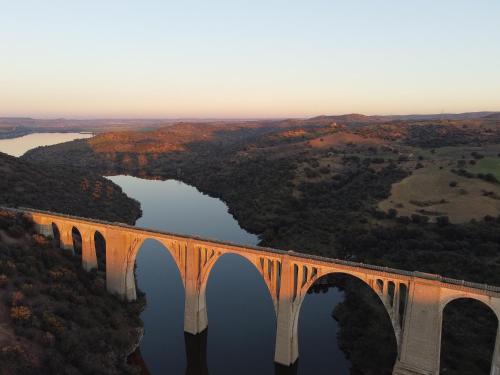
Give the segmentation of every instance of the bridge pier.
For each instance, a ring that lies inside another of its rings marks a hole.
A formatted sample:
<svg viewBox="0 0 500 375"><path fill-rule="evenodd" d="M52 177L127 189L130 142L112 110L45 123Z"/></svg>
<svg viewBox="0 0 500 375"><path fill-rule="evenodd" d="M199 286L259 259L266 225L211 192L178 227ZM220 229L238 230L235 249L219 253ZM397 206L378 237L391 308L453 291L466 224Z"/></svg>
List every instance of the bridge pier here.
<svg viewBox="0 0 500 375"><path fill-rule="evenodd" d="M89 229L81 230L82 242L82 264L83 268L87 271L91 271L93 269L97 269L97 257L96 253L94 240L93 231Z"/></svg>
<svg viewBox="0 0 500 375"><path fill-rule="evenodd" d="M495 346L493 355L492 359L492 363L490 373L490 375L500 375L500 324L498 328L497 327L497 332Z"/></svg>
<svg viewBox="0 0 500 375"><path fill-rule="evenodd" d="M73 254L74 252L74 248L72 232L72 225L61 224L57 227L59 228L60 244L61 249L67 250L72 252Z"/></svg>
<svg viewBox="0 0 500 375"><path fill-rule="evenodd" d="M53 230L52 223L51 221L41 220L39 222L35 222L35 228L36 232L46 237L50 237L53 238L54 234Z"/></svg>
<svg viewBox="0 0 500 375"><path fill-rule="evenodd" d="M277 307L277 325L276 334L275 355L274 359L276 363L286 366L291 366L297 361L299 353L298 350L298 334L297 325L298 313L294 307L294 277L293 266L291 262L283 259L282 263L280 288Z"/></svg>
<svg viewBox="0 0 500 375"><path fill-rule="evenodd" d="M185 298L184 321L184 331L191 334L195 335L204 331L208 325L208 321L206 305L206 284L207 280L202 280L202 266L200 249L196 249L190 240L187 245L185 283Z"/></svg>
<svg viewBox="0 0 500 375"><path fill-rule="evenodd" d="M137 248L140 244L140 239L128 233L122 233L116 230L107 230L104 234L106 241L106 285L108 291L128 300L136 300L136 292L134 270L135 255Z"/></svg>
<svg viewBox="0 0 500 375"><path fill-rule="evenodd" d="M442 319L440 308L440 287L434 284L416 281L410 284L408 295L408 303L404 321L404 325L400 353L395 365L393 372L394 375L438 375L439 371Z"/></svg>

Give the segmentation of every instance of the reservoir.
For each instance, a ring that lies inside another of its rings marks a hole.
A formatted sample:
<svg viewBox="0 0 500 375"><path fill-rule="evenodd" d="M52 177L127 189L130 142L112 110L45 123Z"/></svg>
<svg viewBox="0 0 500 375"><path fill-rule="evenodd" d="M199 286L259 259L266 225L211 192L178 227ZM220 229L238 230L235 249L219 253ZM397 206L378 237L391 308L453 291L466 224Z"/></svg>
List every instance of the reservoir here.
<svg viewBox="0 0 500 375"><path fill-rule="evenodd" d="M154 375L164 374L265 375L278 374L330 374L349 375L350 364L337 344L338 325L331 315L336 305L343 300L343 293L336 288L326 288L320 293L308 294L302 306L299 321L299 362L293 371L276 368L273 360L275 343L276 319L272 300L265 284L257 270L246 260L236 255L224 255L215 265L209 277L206 295L208 315L208 329L205 334L195 336L185 335L183 330L184 288L177 268L169 253L159 243L149 239L141 246L136 263L137 286L146 294L147 305L141 316L144 323L145 333L140 346L141 354L150 373ZM229 212L226 204L219 199L203 194L194 187L175 180L160 181L143 179L130 176L112 176L108 178L120 186L126 194L140 202L144 214L135 225L247 245L258 245L259 238L243 229ZM0 151L19 156L31 148L91 136L87 134L71 133L46 133L0 141Z"/></svg>
<svg viewBox="0 0 500 375"><path fill-rule="evenodd" d="M60 143L68 142L77 139L88 138L92 137L92 134L84 133L33 133L21 137L9 139L0 139L0 151L7 154L18 157L21 156L26 152L31 149L42 146L47 146Z"/></svg>

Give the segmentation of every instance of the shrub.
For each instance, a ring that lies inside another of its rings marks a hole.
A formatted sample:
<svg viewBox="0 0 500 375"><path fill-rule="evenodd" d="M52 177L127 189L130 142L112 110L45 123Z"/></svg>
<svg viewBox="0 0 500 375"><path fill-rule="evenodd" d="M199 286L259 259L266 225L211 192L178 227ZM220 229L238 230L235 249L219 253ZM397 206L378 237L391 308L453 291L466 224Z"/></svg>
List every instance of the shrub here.
<svg viewBox="0 0 500 375"><path fill-rule="evenodd" d="M44 312L42 316L42 319L44 324L46 328L50 333L57 334L64 332L65 328L64 324L58 317L53 314L49 312Z"/></svg>
<svg viewBox="0 0 500 375"><path fill-rule="evenodd" d="M23 322L28 320L31 318L32 314L31 310L28 307L24 306L15 306L11 308L10 313L10 317L14 320L19 322Z"/></svg>
<svg viewBox="0 0 500 375"><path fill-rule="evenodd" d="M387 213L387 215L389 218L393 218L397 217L397 213L398 213L396 209L392 208L390 208Z"/></svg>

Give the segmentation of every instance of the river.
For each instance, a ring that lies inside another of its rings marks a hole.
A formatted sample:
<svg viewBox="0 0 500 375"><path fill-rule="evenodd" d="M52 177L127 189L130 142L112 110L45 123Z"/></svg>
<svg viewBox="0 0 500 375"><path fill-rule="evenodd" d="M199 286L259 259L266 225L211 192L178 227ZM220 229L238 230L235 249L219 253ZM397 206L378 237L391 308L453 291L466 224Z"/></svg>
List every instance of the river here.
<svg viewBox="0 0 500 375"><path fill-rule="evenodd" d="M184 335L183 326L184 293L181 278L174 262L169 253L157 242L150 240L144 243L137 258L136 276L139 288L146 293L147 305L141 316L145 326L145 334L140 347L142 356L151 374L210 374L214 375L237 374L256 374L265 375L278 373L273 360L276 322L273 304L266 286L257 270L246 260L236 255L225 255L215 265L209 277L207 289L207 304L209 328L206 334L193 337ZM111 180L122 187L125 193L139 201L144 214L135 225L250 245L258 244L258 237L242 229L228 211L226 204L220 200L201 193L194 187L175 180L147 180L129 176L111 176ZM334 308L343 298L343 294L336 288L329 288L322 293L308 294L302 306L299 321L299 351L300 355L296 372L301 375L348 374L350 365L344 354L338 347L337 338L338 325L331 315ZM30 144L35 147L49 144L45 134L30 134ZM13 148L18 152L25 146L24 137L20 137L18 146ZM0 140L0 151L8 152L2 145Z"/></svg>

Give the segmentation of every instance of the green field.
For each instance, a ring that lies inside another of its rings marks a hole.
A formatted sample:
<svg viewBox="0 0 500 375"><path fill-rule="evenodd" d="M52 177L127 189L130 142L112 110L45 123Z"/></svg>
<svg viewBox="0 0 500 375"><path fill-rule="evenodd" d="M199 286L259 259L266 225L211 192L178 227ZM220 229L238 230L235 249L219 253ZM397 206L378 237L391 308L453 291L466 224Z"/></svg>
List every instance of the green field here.
<svg viewBox="0 0 500 375"><path fill-rule="evenodd" d="M496 157L487 157L477 161L476 165L468 167L468 170L473 173L481 173L486 174L490 173L494 175L498 179L500 180L500 158Z"/></svg>

